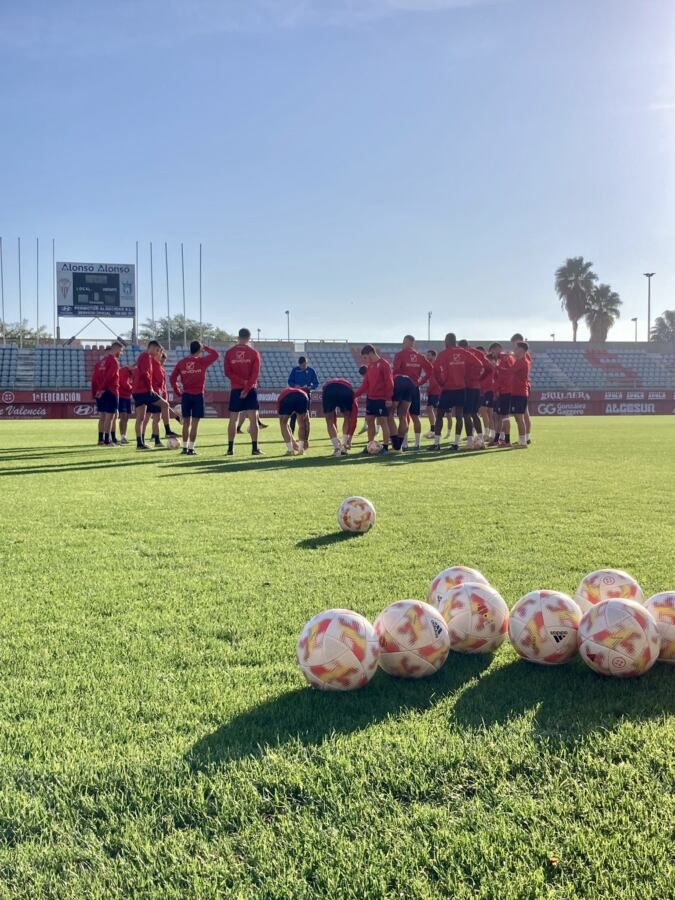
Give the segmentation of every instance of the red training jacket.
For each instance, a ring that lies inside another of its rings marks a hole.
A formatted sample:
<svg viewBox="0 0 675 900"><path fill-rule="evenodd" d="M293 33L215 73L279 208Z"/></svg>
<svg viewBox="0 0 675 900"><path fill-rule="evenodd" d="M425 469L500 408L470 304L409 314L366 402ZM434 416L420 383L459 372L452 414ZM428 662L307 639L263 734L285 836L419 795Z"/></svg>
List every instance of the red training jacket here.
<svg viewBox="0 0 675 900"><path fill-rule="evenodd" d="M511 369L512 383L511 392L513 396L520 397L529 395L529 377L531 364L526 355L523 359L516 359Z"/></svg>
<svg viewBox="0 0 675 900"><path fill-rule="evenodd" d="M434 364L434 373L437 381L442 391L455 390L460 390L466 387L466 360L471 355L462 347L451 347L439 352Z"/></svg>
<svg viewBox="0 0 675 900"><path fill-rule="evenodd" d="M230 381L233 390L249 391L257 387L257 382L260 371L261 360L260 355L254 348L247 344L238 343L226 352L224 358L224 371L226 376Z"/></svg>
<svg viewBox="0 0 675 900"><path fill-rule="evenodd" d="M131 399L132 393L132 368L125 366L120 369L119 374L119 397L123 399Z"/></svg>
<svg viewBox="0 0 675 900"><path fill-rule="evenodd" d="M108 353L97 362L92 373L92 393L95 398L98 393L106 390L116 395L119 395L119 372L120 368L118 359L112 354Z"/></svg>
<svg viewBox="0 0 675 900"><path fill-rule="evenodd" d="M132 371L132 385L134 394L152 393L152 357L148 351L145 351L140 354Z"/></svg>
<svg viewBox="0 0 675 900"><path fill-rule="evenodd" d="M393 371L394 377L401 375L409 377L417 387L424 382L424 376L428 376L433 368L424 355L411 348L405 348L395 354L394 358Z"/></svg>
<svg viewBox="0 0 675 900"><path fill-rule="evenodd" d="M394 382L391 366L387 360L381 357L374 362L369 364L362 384L355 393L355 399L365 394L368 399L377 400L391 401L393 396Z"/></svg>
<svg viewBox="0 0 675 900"><path fill-rule="evenodd" d="M499 358L497 366L495 382L495 390L497 395L504 395L512 393L512 370L515 360L512 354L508 353L502 353Z"/></svg>
<svg viewBox="0 0 675 900"><path fill-rule="evenodd" d="M219 359L219 353L203 344L202 348L206 355L189 356L179 360L170 376L170 382L176 395L184 393L198 395L203 394L205 389L207 373L207 369Z"/></svg>
<svg viewBox="0 0 675 900"><path fill-rule="evenodd" d="M474 348L466 348L467 352L465 375L467 389L479 389L481 380L485 366L482 353Z"/></svg>

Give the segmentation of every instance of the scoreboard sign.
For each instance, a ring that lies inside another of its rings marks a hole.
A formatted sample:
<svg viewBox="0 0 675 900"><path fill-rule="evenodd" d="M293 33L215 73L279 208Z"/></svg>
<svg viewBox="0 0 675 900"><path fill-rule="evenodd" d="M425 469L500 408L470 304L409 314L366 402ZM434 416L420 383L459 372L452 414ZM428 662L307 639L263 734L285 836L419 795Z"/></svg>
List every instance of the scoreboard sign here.
<svg viewBox="0 0 675 900"><path fill-rule="evenodd" d="M58 317L108 317L131 318L135 316L136 299L135 266L123 264L57 262L55 276L56 278Z"/></svg>

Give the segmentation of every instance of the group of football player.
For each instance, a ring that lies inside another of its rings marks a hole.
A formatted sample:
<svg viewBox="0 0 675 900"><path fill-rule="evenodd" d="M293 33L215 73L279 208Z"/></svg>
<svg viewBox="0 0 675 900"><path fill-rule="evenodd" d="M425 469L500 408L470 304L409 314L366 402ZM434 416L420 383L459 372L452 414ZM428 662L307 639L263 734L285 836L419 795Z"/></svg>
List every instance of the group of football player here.
<svg viewBox="0 0 675 900"><path fill-rule="evenodd" d="M426 388L426 412L431 430L427 434L431 451L440 451L444 421L448 421L449 451L477 450L492 446L526 448L530 442L530 417L527 409L531 360L528 345L520 334L513 335L509 349L498 343L473 347L449 332L443 351L417 351L413 335L406 335L391 364L371 343L361 348L361 383L358 387L346 378L331 378L321 386L321 405L334 456L343 456L350 452L359 416L358 398L365 397L366 454L421 450L422 430L422 388ZM182 424L182 453L194 456L199 423L205 414L204 395L208 368L219 359L219 353L198 341L191 342L189 355L179 360L168 379L176 397L180 397L180 410L170 407L165 368L166 353L158 341L151 340L132 366L119 367L123 344L115 341L94 368L91 384L99 415L99 445L108 446L127 444L127 427L134 408L136 448L140 451L162 446L160 422L164 424L165 437L179 447L179 436L171 428L172 416ZM227 455L233 455L236 438L243 420L248 418L252 455L262 455L258 445L259 419L258 382L261 364L260 353L252 346L250 330L241 328L237 342L224 353L224 371L230 383ZM280 427L287 455L303 455L309 445L311 392L319 385L315 374L303 356L276 401ZM519 439L511 443L510 417L514 417ZM151 422L151 445L146 444L146 429ZM120 441L115 432L119 421Z"/></svg>

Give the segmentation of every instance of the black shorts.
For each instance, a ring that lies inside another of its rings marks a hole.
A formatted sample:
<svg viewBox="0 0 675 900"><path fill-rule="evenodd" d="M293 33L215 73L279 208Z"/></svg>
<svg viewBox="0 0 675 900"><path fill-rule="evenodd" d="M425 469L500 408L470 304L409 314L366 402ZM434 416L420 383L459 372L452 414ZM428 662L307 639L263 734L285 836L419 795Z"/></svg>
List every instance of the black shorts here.
<svg viewBox="0 0 675 900"><path fill-rule="evenodd" d="M345 385L337 384L330 384L325 387L323 391L322 398L323 411L324 415L329 415L339 410L344 415L350 414L352 410L354 399L354 391Z"/></svg>
<svg viewBox="0 0 675 900"><path fill-rule="evenodd" d="M511 394L500 394L495 403L495 408L498 414L502 416L508 416L511 411Z"/></svg>
<svg viewBox="0 0 675 900"><path fill-rule="evenodd" d="M493 408L494 404L494 395L493 391L488 391L483 394L480 401L480 405L489 408Z"/></svg>
<svg viewBox="0 0 675 900"><path fill-rule="evenodd" d="M464 407L464 413L467 415L472 415L477 414L480 407L480 390L477 388L466 388L466 395Z"/></svg>
<svg viewBox="0 0 675 900"><path fill-rule="evenodd" d="M230 394L229 405L229 409L230 413L257 411L259 406L257 391L255 388L249 391L246 396L242 398L242 389L233 389Z"/></svg>
<svg viewBox="0 0 675 900"><path fill-rule="evenodd" d="M436 408L439 406L440 399L440 395L436 394L428 394L427 400L427 404L429 407Z"/></svg>
<svg viewBox="0 0 675 900"><path fill-rule="evenodd" d="M200 419L205 416L204 395L200 394L183 393L181 399L181 411L182 417Z"/></svg>
<svg viewBox="0 0 675 900"><path fill-rule="evenodd" d="M132 411L131 408L131 398L122 398L120 397L118 401L118 412L121 414L126 414L130 415Z"/></svg>
<svg viewBox="0 0 675 900"><path fill-rule="evenodd" d="M96 409L98 413L102 413L109 414L117 412L118 408L118 396L109 391L105 390L100 397L96 398Z"/></svg>
<svg viewBox="0 0 675 900"><path fill-rule="evenodd" d="M141 406L149 406L153 405L156 399L156 395L150 392L144 393L135 393L133 396L135 405L137 408Z"/></svg>
<svg viewBox="0 0 675 900"><path fill-rule="evenodd" d="M147 403L146 413L152 415L161 414L161 406L155 402Z"/></svg>
<svg viewBox="0 0 675 900"><path fill-rule="evenodd" d="M527 412L528 402L528 396L517 396L511 395L511 413L520 415Z"/></svg>
<svg viewBox="0 0 675 900"><path fill-rule="evenodd" d="M397 375L394 380L394 387L393 400L395 403L406 402L412 403L414 398L415 386L414 382L407 376L403 375Z"/></svg>
<svg viewBox="0 0 675 900"><path fill-rule="evenodd" d="M387 401L379 399L373 399L367 398L366 405L366 416L388 417L389 413L389 410L387 406Z"/></svg>
<svg viewBox="0 0 675 900"><path fill-rule="evenodd" d="M463 387L462 389L446 390L443 391L440 397L439 408L444 413L451 410L456 407L464 408L466 397L466 391Z"/></svg>
<svg viewBox="0 0 675 900"><path fill-rule="evenodd" d="M285 396L280 402L278 408L278 412L279 416L303 415L307 413L309 408L309 396L295 392Z"/></svg>

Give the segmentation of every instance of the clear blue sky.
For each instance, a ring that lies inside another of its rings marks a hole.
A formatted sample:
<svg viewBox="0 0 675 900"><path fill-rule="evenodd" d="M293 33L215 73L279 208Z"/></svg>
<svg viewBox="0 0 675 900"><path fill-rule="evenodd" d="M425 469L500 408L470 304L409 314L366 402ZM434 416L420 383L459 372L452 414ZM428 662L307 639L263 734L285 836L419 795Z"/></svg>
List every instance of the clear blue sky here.
<svg viewBox="0 0 675 900"><path fill-rule="evenodd" d="M290 307L294 337L398 340L408 330L424 338L429 309L435 338L451 329L470 338L508 336L517 328L533 339L572 335L553 291L553 271L569 255L584 254L624 300L622 319L611 337L632 339L634 314L646 332L646 270L652 270L655 314L675 305L675 2L669 0L162 0L1 0L0 25L0 235L4 236L7 319L17 320L16 237L24 239L24 311L35 322L35 235L43 244L41 289L43 309L51 304L51 238L56 237L57 259L133 262L135 241L141 241L140 314L149 318L148 241L156 246L156 316L164 308L163 241L170 244L172 310L180 311L179 241L186 243L188 314L197 317L197 244L204 242L204 317L230 330L245 324L270 338L285 335L284 310ZM51 329L50 310L41 317Z"/></svg>

